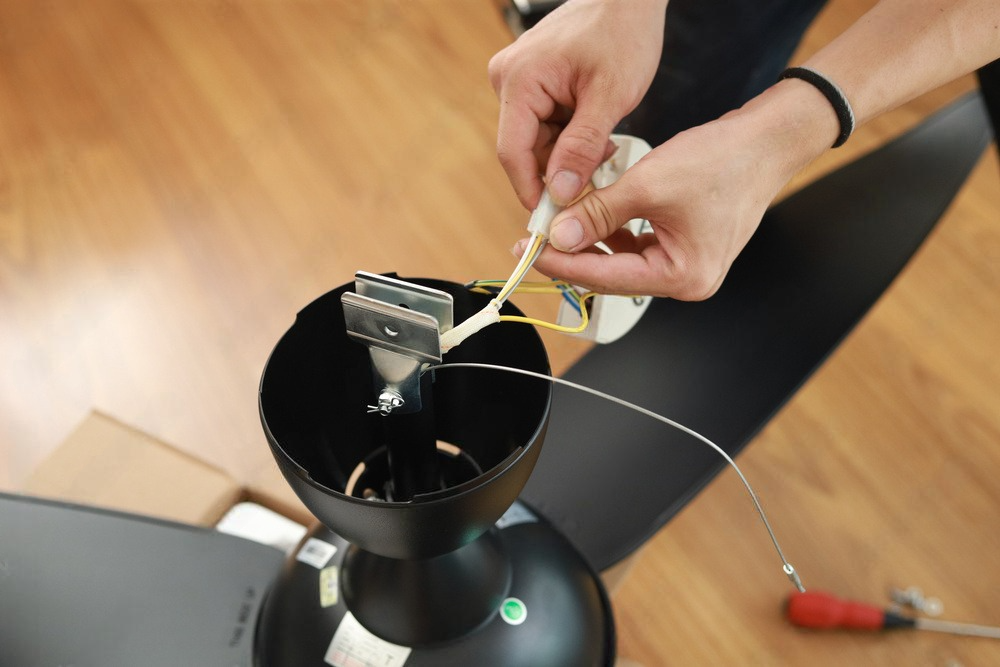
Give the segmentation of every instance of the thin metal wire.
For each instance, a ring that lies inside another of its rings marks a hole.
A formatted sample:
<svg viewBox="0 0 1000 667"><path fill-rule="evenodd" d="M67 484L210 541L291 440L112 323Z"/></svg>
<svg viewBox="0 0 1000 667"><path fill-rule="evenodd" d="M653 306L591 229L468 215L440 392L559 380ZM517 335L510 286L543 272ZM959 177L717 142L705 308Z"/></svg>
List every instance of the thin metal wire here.
<svg viewBox="0 0 1000 667"><path fill-rule="evenodd" d="M782 571L801 593L806 591L796 570L787 560L757 495L739 467L726 451L703 435L671 419L625 400L598 390L560 378L518 368L492 364L468 362L436 364L425 368L423 372L451 368L478 368L505 371L533 377L572 388L599 397L657 420L693 437L715 450L735 471L748 493L759 516L782 563Z"/></svg>

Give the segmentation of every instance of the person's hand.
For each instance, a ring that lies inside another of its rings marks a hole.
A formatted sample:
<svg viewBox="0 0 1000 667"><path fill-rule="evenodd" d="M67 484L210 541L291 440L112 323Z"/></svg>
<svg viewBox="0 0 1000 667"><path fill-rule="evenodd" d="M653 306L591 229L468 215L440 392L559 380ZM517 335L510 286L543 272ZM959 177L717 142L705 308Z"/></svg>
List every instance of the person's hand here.
<svg viewBox="0 0 1000 667"><path fill-rule="evenodd" d="M768 205L795 173L830 146L838 131L838 122L827 101L810 86L800 81L782 81L742 108L708 124L680 133L647 155L610 186L590 192L555 218L549 244L533 266L543 273L603 293L667 296L684 300L702 300L716 293L731 265L757 227ZM654 231L636 236L620 227L633 218L649 219ZM601 240L615 252L608 254L592 246ZM523 240L515 249L516 254L523 253Z"/></svg>
<svg viewBox="0 0 1000 667"><path fill-rule="evenodd" d="M561 205L576 199L598 165L610 155L609 136L615 125L640 102L651 82L659 62L665 17L666 0L571 0L554 11L489 61L489 77L500 102L497 154L522 205L533 210L544 188L540 174L544 171L551 196Z"/></svg>

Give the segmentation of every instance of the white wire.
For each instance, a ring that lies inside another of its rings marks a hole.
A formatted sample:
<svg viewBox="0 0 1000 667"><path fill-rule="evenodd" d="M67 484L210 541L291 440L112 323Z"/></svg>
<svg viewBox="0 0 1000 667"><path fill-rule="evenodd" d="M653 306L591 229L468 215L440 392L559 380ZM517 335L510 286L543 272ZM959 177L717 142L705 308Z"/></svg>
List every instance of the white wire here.
<svg viewBox="0 0 1000 667"><path fill-rule="evenodd" d="M546 240L544 235L537 233L533 233L529 240L524 253L510 276L496 297L489 302L484 308L451 329L440 335L440 347L443 354L462 343L465 339L486 327L496 323L500 321L499 311L505 302L521 283L544 247ZM538 240L538 246L532 251L534 244Z"/></svg>
<svg viewBox="0 0 1000 667"><path fill-rule="evenodd" d="M806 591L797 572L786 558L757 495L739 467L726 451L706 437L690 428L659 414L620 398L592 388L560 378L514 367L482 363L464 362L455 362L436 365L428 367L423 372L451 368L478 368L505 371L533 377L569 387L596 396L645 415L666 424L695 438L715 450L735 471L746 489L778 555L782 563L782 571L801 593Z"/></svg>
<svg viewBox="0 0 1000 667"><path fill-rule="evenodd" d="M525 251L508 280L500 291L496 300L501 307L523 280L540 254L546 242L546 238L542 235L536 232L531 235L528 242L525 247ZM542 240L534 254L530 251L536 239L540 237Z"/></svg>

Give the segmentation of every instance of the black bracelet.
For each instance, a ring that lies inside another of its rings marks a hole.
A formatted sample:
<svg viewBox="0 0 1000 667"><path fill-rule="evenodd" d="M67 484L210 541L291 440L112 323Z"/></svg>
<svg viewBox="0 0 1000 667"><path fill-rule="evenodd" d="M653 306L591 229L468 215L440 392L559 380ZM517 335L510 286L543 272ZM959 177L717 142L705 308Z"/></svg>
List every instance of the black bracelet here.
<svg viewBox="0 0 1000 667"><path fill-rule="evenodd" d="M840 126L840 134L831 147L835 148L844 144L854 131L855 125L855 117L849 101L843 92L838 86L823 75L812 69L804 67L793 67L785 70L779 77L779 81L789 78L797 78L809 83L819 90L828 100L836 113Z"/></svg>

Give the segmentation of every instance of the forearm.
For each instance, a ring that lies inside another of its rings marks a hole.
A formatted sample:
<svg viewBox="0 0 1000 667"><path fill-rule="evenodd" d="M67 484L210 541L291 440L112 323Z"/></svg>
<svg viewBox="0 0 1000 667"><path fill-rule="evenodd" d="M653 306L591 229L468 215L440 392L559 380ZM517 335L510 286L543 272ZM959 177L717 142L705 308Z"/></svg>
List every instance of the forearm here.
<svg viewBox="0 0 1000 667"><path fill-rule="evenodd" d="M837 84L850 102L858 125L1000 57L1000 0L883 0L850 28L802 64L821 73ZM779 180L789 178L832 145L841 130L834 108L814 86L798 79L786 79L771 87L737 112L756 128L754 132L768 143L773 170Z"/></svg>
<svg viewBox="0 0 1000 667"><path fill-rule="evenodd" d="M565 209L553 222L549 245L534 265L542 272L600 292L656 295L684 299L706 299L719 287L734 259L754 232L767 206L796 173L834 144L843 131L834 104L841 105L835 94L833 102L813 84L799 78L785 78L721 119L682 131L653 150L610 186L592 191ZM862 123L921 94L1000 57L1000 0L883 0L852 27L805 63L837 84L852 105L857 123ZM654 233L635 236L616 232L625 221L645 217ZM586 252L601 239L614 253Z"/></svg>
<svg viewBox="0 0 1000 667"><path fill-rule="evenodd" d="M1000 56L1000 2L996 0L882 0L850 28L803 64L823 73L838 84L851 103L859 125L924 93L970 72Z"/></svg>

